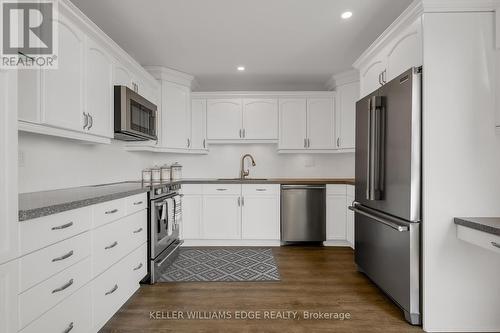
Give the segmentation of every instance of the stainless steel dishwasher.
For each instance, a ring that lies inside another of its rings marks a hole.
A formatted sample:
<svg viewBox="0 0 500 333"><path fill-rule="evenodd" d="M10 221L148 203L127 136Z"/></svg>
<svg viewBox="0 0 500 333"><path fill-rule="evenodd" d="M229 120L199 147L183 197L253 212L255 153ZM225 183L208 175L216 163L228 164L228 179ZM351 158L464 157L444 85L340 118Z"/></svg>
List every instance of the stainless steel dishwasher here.
<svg viewBox="0 0 500 333"><path fill-rule="evenodd" d="M326 185L281 185L281 242L320 242L326 240Z"/></svg>

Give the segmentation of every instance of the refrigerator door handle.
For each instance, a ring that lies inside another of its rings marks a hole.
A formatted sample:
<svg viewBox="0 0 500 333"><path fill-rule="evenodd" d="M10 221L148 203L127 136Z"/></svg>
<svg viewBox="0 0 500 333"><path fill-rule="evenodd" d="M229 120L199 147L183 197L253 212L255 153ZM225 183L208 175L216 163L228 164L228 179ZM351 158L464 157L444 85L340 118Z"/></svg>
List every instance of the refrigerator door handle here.
<svg viewBox="0 0 500 333"><path fill-rule="evenodd" d="M366 198L367 200L371 200L371 147L371 139L372 135L371 132L372 126L371 128L372 120L372 98L368 98L368 117L367 146L367 166L366 171L367 169L366 182Z"/></svg>
<svg viewBox="0 0 500 333"><path fill-rule="evenodd" d="M370 210L368 208L360 209L356 207L360 204L353 202L352 206L347 207L356 213L358 213L365 216L377 221L399 232L405 232L409 231L409 222L403 221L397 221L396 223L396 220L400 220L399 219L391 217L390 219L386 219L378 216L367 211L368 210ZM393 220L395 221L390 221Z"/></svg>
<svg viewBox="0 0 500 333"><path fill-rule="evenodd" d="M372 175L370 179L371 183L371 192L372 196L371 200L380 200L383 198L384 186L385 142L385 114L384 99L380 96L375 96L372 105L372 131L373 135L372 140Z"/></svg>

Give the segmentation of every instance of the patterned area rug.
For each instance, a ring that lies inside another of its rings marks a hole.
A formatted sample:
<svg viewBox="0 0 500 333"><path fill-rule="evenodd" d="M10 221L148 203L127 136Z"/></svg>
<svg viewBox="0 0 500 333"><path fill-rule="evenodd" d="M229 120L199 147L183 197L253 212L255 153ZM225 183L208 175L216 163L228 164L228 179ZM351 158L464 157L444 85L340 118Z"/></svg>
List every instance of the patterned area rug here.
<svg viewBox="0 0 500 333"><path fill-rule="evenodd" d="M200 281L212 282L219 281L279 281L280 279L278 268L270 248L181 248L178 257L162 274L158 282Z"/></svg>

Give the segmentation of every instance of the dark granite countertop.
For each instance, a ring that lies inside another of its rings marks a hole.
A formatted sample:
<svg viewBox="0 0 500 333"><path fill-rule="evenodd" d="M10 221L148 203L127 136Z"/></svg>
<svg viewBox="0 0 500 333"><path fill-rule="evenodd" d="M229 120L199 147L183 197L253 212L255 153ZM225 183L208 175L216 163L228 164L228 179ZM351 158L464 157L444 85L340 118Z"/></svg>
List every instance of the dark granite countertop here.
<svg viewBox="0 0 500 333"><path fill-rule="evenodd" d="M151 184L144 184L139 181L130 181L117 183L77 187L72 188L46 191L19 194L19 222L24 221L83 207L118 199L136 194L148 192L151 188ZM343 184L354 185L354 179L344 178L279 178L261 179L251 178L243 180L235 178L222 179L206 178L193 179L193 178L164 184L180 183L185 184L255 184Z"/></svg>
<svg viewBox="0 0 500 333"><path fill-rule="evenodd" d="M455 224L460 225L481 231L492 234L500 236L500 217L461 217L454 219Z"/></svg>

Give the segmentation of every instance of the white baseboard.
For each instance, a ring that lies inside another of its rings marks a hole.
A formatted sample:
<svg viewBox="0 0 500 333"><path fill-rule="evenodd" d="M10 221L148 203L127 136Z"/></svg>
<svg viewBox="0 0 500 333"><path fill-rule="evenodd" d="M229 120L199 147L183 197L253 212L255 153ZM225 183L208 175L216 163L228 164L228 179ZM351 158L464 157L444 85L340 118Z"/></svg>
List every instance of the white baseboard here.
<svg viewBox="0 0 500 333"><path fill-rule="evenodd" d="M228 246L235 247L240 246L244 247L251 246L261 246L280 247L280 240L184 240L183 247L191 247L198 246L196 247L213 246L221 246L221 247L225 246L230 247Z"/></svg>
<svg viewBox="0 0 500 333"><path fill-rule="evenodd" d="M348 241L344 240L328 240L324 242L323 243L324 246L341 247L349 247L353 248L351 244Z"/></svg>

